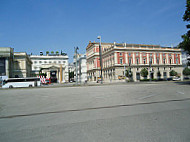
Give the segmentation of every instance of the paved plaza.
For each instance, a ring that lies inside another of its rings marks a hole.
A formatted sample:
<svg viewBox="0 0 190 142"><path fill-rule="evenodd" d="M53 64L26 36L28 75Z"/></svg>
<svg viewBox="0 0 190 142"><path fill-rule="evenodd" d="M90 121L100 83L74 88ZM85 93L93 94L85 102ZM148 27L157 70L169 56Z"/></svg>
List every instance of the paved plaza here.
<svg viewBox="0 0 190 142"><path fill-rule="evenodd" d="M133 84L133 83L92 86L64 87L50 88L6 89L0 89L0 141L5 142L53 142L51 141L60 142L127 142L125 141L134 142L190 142L190 85L181 83L171 82L164 82L162 83L155 83Z"/></svg>

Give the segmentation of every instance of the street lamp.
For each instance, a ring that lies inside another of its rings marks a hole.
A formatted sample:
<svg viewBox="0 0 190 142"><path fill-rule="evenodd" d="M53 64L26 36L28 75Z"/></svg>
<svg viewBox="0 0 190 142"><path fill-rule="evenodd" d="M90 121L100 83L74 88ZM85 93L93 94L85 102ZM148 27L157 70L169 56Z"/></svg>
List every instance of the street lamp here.
<svg viewBox="0 0 190 142"><path fill-rule="evenodd" d="M77 57L77 50L79 50L79 48L78 47L74 47L75 51L75 55L76 65L76 83L78 86L78 70Z"/></svg>
<svg viewBox="0 0 190 142"><path fill-rule="evenodd" d="M150 82L151 80L151 68L152 60L151 58L149 62L150 70Z"/></svg>
<svg viewBox="0 0 190 142"><path fill-rule="evenodd" d="M101 85L102 83L102 79L103 81L102 76L102 57L101 44L101 36L99 36L96 38L100 40L99 45L99 49L100 63L100 70L101 70L100 74L101 80Z"/></svg>
<svg viewBox="0 0 190 142"><path fill-rule="evenodd" d="M131 69L130 65L131 67L131 61L129 61L129 76L130 82L132 80L131 78L132 76Z"/></svg>

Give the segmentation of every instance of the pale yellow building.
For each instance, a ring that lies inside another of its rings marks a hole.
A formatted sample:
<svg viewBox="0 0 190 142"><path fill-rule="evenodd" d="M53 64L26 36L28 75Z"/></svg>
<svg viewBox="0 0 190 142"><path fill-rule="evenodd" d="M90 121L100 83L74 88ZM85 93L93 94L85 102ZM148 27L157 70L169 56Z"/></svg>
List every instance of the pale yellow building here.
<svg viewBox="0 0 190 142"><path fill-rule="evenodd" d="M18 78L26 77L30 77L31 75L31 70L32 62L28 55L26 54L28 53L22 52L14 52L14 64L13 75L11 76L16 77L20 77Z"/></svg>

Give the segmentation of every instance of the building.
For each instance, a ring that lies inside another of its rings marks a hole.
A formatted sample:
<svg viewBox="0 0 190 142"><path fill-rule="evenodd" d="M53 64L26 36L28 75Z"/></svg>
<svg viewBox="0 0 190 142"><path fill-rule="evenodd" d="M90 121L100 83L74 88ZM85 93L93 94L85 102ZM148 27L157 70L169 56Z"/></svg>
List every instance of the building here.
<svg viewBox="0 0 190 142"><path fill-rule="evenodd" d="M83 83L87 81L87 72L86 59L86 55L84 54L78 54L77 59L77 67L76 65L76 55L74 55L74 63L73 61L74 68L74 72L75 76L74 79L76 82L76 71L78 72L77 76L78 74L78 81L79 83ZM77 71L76 69L77 68Z"/></svg>
<svg viewBox="0 0 190 142"><path fill-rule="evenodd" d="M40 73L38 72L46 73L48 78L51 78L53 82L68 82L68 59L69 59L67 55L65 54L48 54L46 55L31 55L30 58L32 61L33 62L32 67L33 76L37 75Z"/></svg>
<svg viewBox="0 0 190 142"><path fill-rule="evenodd" d="M13 63L14 68L13 70L13 74L12 76L16 78L31 77L31 72L32 62L30 58L29 57L26 52L14 52L14 65Z"/></svg>
<svg viewBox="0 0 190 142"><path fill-rule="evenodd" d="M130 70L133 76L132 77L133 81L137 81L143 78L140 73L143 68L147 69L149 73L147 79L151 78L154 79L160 78L165 79L170 77L170 71L174 69L183 80L182 70L183 70L182 66L181 49L177 48L166 47L162 47L158 45L152 45L134 44L118 43L101 43L102 51L102 60L103 68L102 66L103 74L102 72L103 81L112 81L120 79L125 76L126 70ZM89 42L88 47L87 45L86 51L87 67L88 81L97 81L100 76L100 72L99 49L99 43L95 42Z"/></svg>
<svg viewBox="0 0 190 142"><path fill-rule="evenodd" d="M8 78L12 77L13 65L13 57L14 49L9 47L0 47L0 76L7 76Z"/></svg>
<svg viewBox="0 0 190 142"><path fill-rule="evenodd" d="M31 65L32 63L28 55L24 52L14 52L14 49L9 47L1 47L0 50L0 76L7 76L9 78L13 78L18 77L22 78L23 77L30 77L31 75Z"/></svg>

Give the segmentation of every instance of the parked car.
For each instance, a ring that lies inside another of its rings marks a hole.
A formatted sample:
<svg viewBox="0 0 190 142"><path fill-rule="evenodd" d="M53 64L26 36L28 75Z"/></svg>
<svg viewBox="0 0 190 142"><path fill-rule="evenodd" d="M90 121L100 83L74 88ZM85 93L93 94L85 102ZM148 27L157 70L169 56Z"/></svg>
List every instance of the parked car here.
<svg viewBox="0 0 190 142"><path fill-rule="evenodd" d="M190 79L190 77L184 77L184 80L186 80Z"/></svg>
<svg viewBox="0 0 190 142"><path fill-rule="evenodd" d="M180 81L182 79L179 77L175 77L174 76L173 81Z"/></svg>
<svg viewBox="0 0 190 142"><path fill-rule="evenodd" d="M171 77L167 78L167 81L172 81L173 79L174 78Z"/></svg>

